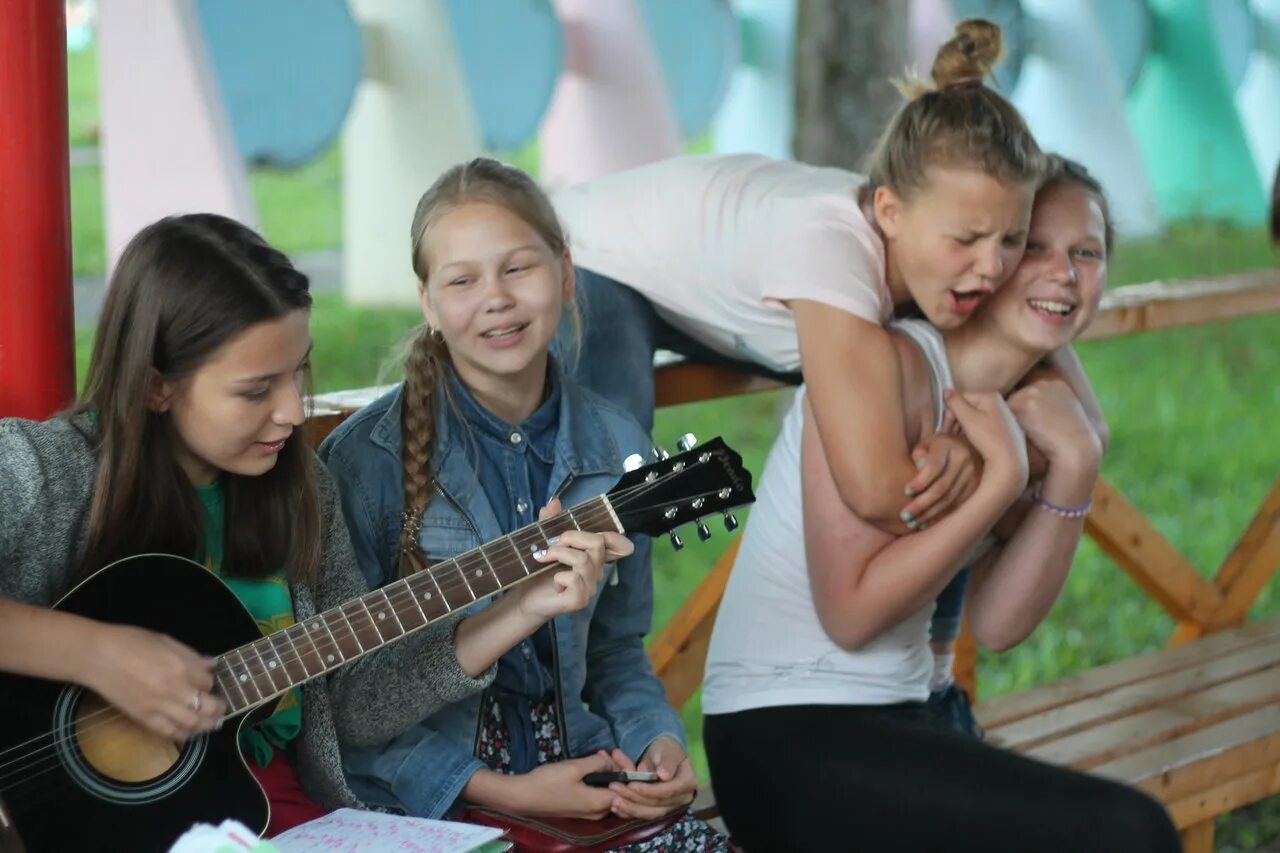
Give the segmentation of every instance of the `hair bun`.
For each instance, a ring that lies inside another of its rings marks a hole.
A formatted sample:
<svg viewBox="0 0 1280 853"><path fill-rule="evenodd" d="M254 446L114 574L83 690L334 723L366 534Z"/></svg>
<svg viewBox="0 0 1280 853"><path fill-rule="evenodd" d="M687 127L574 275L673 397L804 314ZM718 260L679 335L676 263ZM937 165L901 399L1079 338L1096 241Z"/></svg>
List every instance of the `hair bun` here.
<svg viewBox="0 0 1280 853"><path fill-rule="evenodd" d="M942 90L955 86L970 83L980 83L986 79L1001 59L1003 52L1002 32L998 25L985 19L968 19L958 23L954 36L939 48L931 70L931 77L937 90Z"/></svg>

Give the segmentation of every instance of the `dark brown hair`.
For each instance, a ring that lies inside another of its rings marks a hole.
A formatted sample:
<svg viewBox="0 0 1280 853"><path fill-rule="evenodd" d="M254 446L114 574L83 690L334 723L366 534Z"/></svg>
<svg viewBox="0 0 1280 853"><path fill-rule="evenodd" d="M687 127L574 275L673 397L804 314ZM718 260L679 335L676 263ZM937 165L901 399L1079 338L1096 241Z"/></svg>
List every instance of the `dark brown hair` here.
<svg viewBox="0 0 1280 853"><path fill-rule="evenodd" d="M427 287L430 267L424 241L431 228L447 213L469 202L485 202L501 206L519 217L534 230L559 261L568 244L551 201L531 177L519 169L488 158L477 158L449 169L424 193L416 207L410 232L413 269L423 290ZM437 384L450 355L442 339L425 325L416 331L404 363L405 384L402 394L402 421L404 512L400 539L401 555L399 570L401 577L420 570L426 565L416 541L419 522L429 503L435 482L431 462L434 450ZM575 304L571 300L566 306L576 336L580 323Z"/></svg>
<svg viewBox="0 0 1280 853"><path fill-rule="evenodd" d="M1042 153L1019 112L1006 98L983 84L1002 55L1001 29L992 22L971 18L958 24L953 38L940 47L931 70L931 84L913 77L898 86L909 99L894 115L869 158L869 189L886 186L904 200L925 186L930 166L972 167L1008 184L1028 184L1038 181L1042 167Z"/></svg>
<svg viewBox="0 0 1280 853"><path fill-rule="evenodd" d="M75 411L92 413L98 425L98 470L80 572L82 576L126 555L151 551L192 557L204 547L203 515L195 490L176 458L178 437L170 414L152 411L147 401L156 376L171 381L189 377L229 341L253 325L311 307L308 279L250 228L214 213L167 217L145 228L129 242L111 279L96 334L86 384ZM225 475L222 480L226 501L222 570L229 575L262 576L283 569L291 579L313 580L320 560L320 516L314 456L301 429L294 430L272 469L261 476Z"/></svg>
<svg viewBox="0 0 1280 853"><path fill-rule="evenodd" d="M1114 252L1114 225L1106 195L1099 181L1080 162L1055 154L1046 155L1043 181L1040 187L1040 192L1055 185L1065 185L1072 184L1080 187L1093 196L1099 205L1104 219L1105 250L1109 259Z"/></svg>

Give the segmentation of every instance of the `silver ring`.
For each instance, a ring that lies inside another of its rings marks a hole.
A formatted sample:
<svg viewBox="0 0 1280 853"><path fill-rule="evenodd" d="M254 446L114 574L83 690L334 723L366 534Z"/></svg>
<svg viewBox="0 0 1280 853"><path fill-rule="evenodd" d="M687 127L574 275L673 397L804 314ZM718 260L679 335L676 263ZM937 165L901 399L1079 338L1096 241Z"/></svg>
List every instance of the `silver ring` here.
<svg viewBox="0 0 1280 853"><path fill-rule="evenodd" d="M202 704L202 692L197 691L192 700L192 707L193 711L198 712L200 711Z"/></svg>

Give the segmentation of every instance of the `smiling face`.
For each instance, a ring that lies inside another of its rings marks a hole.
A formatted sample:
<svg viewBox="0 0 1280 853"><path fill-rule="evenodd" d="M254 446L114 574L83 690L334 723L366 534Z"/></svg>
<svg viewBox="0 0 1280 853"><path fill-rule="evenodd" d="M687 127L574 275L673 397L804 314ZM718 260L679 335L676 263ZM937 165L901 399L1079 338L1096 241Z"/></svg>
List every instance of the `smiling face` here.
<svg viewBox="0 0 1280 853"><path fill-rule="evenodd" d="M929 167L923 186L905 200L883 185L877 189L874 200L876 218L885 238L891 289L897 301L914 300L931 323L940 329L954 328L963 323L982 302L1002 285L1021 259L1034 196L1031 187L1004 183L976 169Z"/></svg>
<svg viewBox="0 0 1280 853"><path fill-rule="evenodd" d="M556 333L565 305L573 296L572 267L567 256L558 257L530 224L506 207L491 202L473 201L464 203L444 214L427 232L423 240L427 277L419 293L426 322L442 335L458 375L469 388L501 393L502 389L540 387L545 377L549 344Z"/></svg>
<svg viewBox="0 0 1280 853"><path fill-rule="evenodd" d="M169 413L175 429L177 461L196 486L212 483L221 472L257 477L272 469L287 440L303 440L294 430L304 422L303 386L310 352L309 317L307 310L295 310L277 319L255 323L225 343L191 374L179 379L156 381L149 404L154 411Z"/></svg>
<svg viewBox="0 0 1280 853"><path fill-rule="evenodd" d="M1061 182L1046 187L1037 195L1025 256L1005 287L992 299L987 311L1000 333L1034 351L1048 353L1069 343L1091 323L1106 285L1107 269L1106 220L1101 204L1093 193L1073 182Z"/></svg>

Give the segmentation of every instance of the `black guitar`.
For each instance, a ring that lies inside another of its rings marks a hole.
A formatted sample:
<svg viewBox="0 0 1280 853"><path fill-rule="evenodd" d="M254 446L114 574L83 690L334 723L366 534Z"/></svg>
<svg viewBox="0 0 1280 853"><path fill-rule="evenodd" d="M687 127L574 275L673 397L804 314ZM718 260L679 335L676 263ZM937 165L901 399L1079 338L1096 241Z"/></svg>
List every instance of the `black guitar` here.
<svg viewBox="0 0 1280 853"><path fill-rule="evenodd" d="M113 563L77 585L55 608L102 621L140 626L175 638L205 655L215 656L215 689L230 706L222 730L179 743L150 733L80 686L15 676L0 676L0 795L31 853L54 851L162 851L193 824L234 818L260 833L268 826L269 804L237 748L239 730L247 721L266 716L283 693L549 568L531 557L551 537L572 529L657 536L696 519L700 537L709 535L700 517L721 511L730 530L737 525L727 510L754 501L750 478L737 454L719 439L628 472L610 492L266 637L232 592L213 574L194 562L167 555L141 555Z"/></svg>

